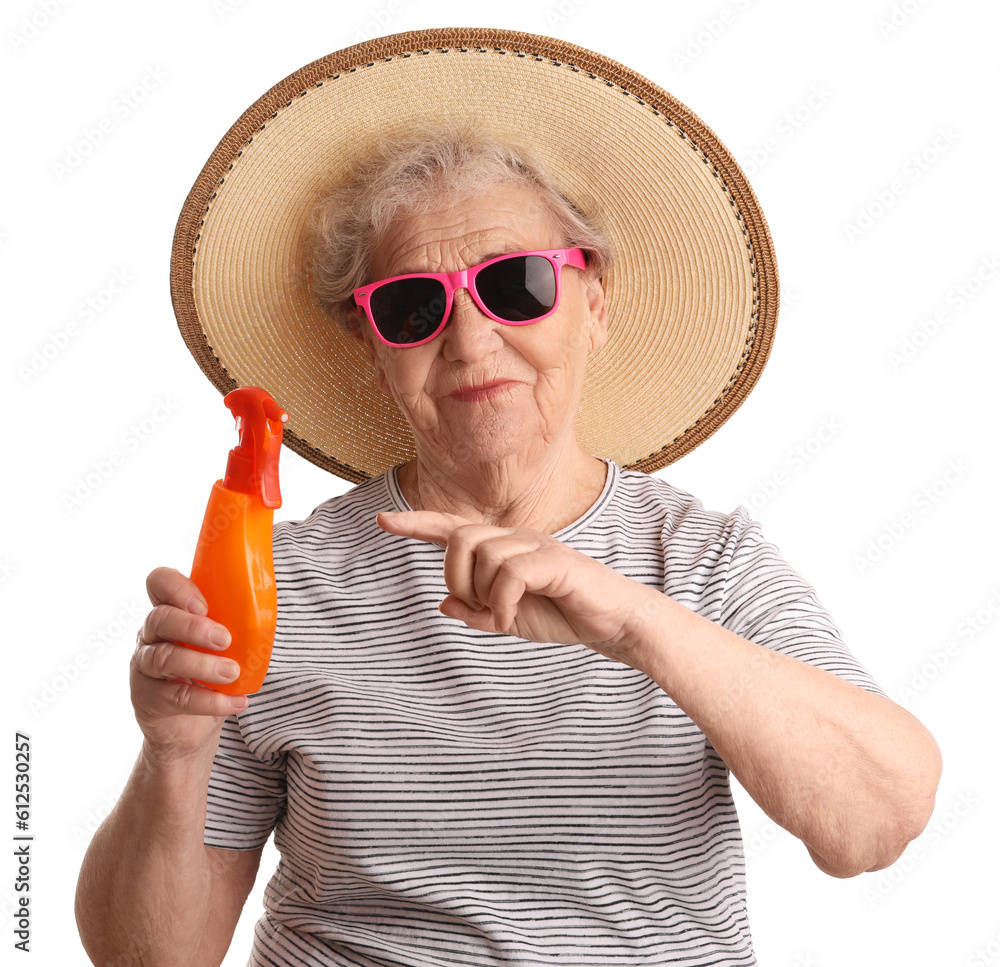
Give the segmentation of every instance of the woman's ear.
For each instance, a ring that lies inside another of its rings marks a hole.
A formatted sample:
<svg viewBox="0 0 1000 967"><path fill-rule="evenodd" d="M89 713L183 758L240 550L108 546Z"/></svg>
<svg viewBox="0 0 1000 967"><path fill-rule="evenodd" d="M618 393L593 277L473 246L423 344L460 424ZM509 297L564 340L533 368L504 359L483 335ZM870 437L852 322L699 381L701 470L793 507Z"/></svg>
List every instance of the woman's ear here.
<svg viewBox="0 0 1000 967"><path fill-rule="evenodd" d="M586 277L586 297L590 320L590 352L596 351L603 347L607 339L608 320L606 299L602 279L593 277L589 273Z"/></svg>
<svg viewBox="0 0 1000 967"><path fill-rule="evenodd" d="M349 328L351 336L363 345L370 360L375 374L375 380L378 390L386 395L391 395L389 392L380 358L375 348L375 341L366 318L362 310L356 309L356 317L352 319Z"/></svg>

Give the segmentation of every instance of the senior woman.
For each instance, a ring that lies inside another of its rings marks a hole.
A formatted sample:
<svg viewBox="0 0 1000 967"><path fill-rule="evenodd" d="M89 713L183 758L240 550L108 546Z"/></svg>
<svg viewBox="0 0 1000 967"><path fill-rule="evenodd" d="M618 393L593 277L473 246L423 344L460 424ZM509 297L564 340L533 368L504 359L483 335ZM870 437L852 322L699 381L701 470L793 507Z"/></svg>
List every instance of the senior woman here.
<svg viewBox="0 0 1000 967"><path fill-rule="evenodd" d="M146 964L220 964L273 829L282 860L266 888L251 964L754 964L743 886L742 847L727 775L731 771L772 819L801 839L821 870L845 877L890 865L930 817L940 766L936 743L913 717L889 700L847 650L815 595L744 514L715 514L666 482L587 451L576 432L590 361L608 342L610 247L598 220L580 212L531 153L462 126L385 139L326 197L317 217L310 298L337 318L369 363L374 387L397 408L412 436L412 456L274 532L280 616L272 663L260 694L232 698L190 683L233 680L231 661L178 646L177 641L224 649L229 633L210 618L201 591L178 570L156 569L147 581L152 604L131 663L132 698L144 745L117 806L94 837L81 872L77 917L87 950L99 965L133 954Z"/></svg>

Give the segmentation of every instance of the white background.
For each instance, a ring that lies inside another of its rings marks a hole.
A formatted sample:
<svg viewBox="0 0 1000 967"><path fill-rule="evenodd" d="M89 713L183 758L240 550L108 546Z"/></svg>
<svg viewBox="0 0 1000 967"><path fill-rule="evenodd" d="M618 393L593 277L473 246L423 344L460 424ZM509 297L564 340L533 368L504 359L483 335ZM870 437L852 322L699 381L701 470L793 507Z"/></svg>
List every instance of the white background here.
<svg viewBox="0 0 1000 967"><path fill-rule="evenodd" d="M998 464L994 393L998 352L997 9L987 0L809 3L796 0L660 3L631 0L506 0L494 9L426 0L370 0L348 5L309 0L183 0L157 5L118 0L14 2L3 9L5 203L0 218L0 260L5 312L2 376L4 435L0 589L7 657L3 709L10 784L15 728L32 736L32 963L86 965L71 911L77 874L90 835L122 789L140 741L126 689L128 659L147 603L144 576L160 563L187 571L208 492L234 442L231 418L177 333L169 299L168 268L173 227L186 194L212 149L239 113L278 80L315 58L374 34L437 26L485 24L557 36L621 60L667 89L707 121L744 165L768 219L779 259L783 303L774 350L760 385L725 427L662 475L721 511L745 502L789 561L814 584L855 652L890 693L932 729L946 763L932 825L891 870L838 881L814 869L803 847L741 795L751 920L761 967L975 966L1000 961L998 795L993 704L1000 608L1000 565L996 561ZM282 459L283 518L299 518L347 485L285 450ZM244 964L274 853L270 847L226 964ZM0 944L12 945L14 863L0 864ZM94 488L85 482L117 449L123 457ZM88 298L101 309L86 319Z"/></svg>

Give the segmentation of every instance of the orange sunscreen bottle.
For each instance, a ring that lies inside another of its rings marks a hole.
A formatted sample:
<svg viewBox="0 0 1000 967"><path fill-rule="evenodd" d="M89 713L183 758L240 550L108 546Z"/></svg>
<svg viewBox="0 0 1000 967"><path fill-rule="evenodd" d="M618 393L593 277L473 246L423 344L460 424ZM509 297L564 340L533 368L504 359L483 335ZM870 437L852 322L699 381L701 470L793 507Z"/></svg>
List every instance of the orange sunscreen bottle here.
<svg viewBox="0 0 1000 967"><path fill-rule="evenodd" d="M264 389L248 386L231 391L223 400L235 417L240 443L230 451L225 479L216 481L211 491L192 566L191 578L207 599L209 617L225 626L231 632L232 642L224 651L187 645L196 650L231 657L241 665L241 674L233 683L198 683L231 696L256 693L263 683L273 646L277 615L277 603L272 551L273 510L281 506L278 475L278 460L287 414Z"/></svg>

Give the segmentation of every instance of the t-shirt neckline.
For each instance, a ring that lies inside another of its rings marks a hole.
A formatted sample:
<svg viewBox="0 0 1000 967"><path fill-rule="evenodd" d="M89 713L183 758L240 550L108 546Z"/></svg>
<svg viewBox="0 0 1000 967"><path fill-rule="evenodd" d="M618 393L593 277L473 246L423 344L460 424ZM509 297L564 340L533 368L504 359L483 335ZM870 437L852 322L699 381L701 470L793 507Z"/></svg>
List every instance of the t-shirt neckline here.
<svg viewBox="0 0 1000 967"><path fill-rule="evenodd" d="M586 511L579 517L556 532L552 536L563 541L575 537L597 519L611 500L619 484L621 471L617 464L609 458L600 458L606 464L607 470L605 481L601 493ZM398 465L391 468L386 475L387 491L396 511L413 511L405 498L400 487L397 475Z"/></svg>

